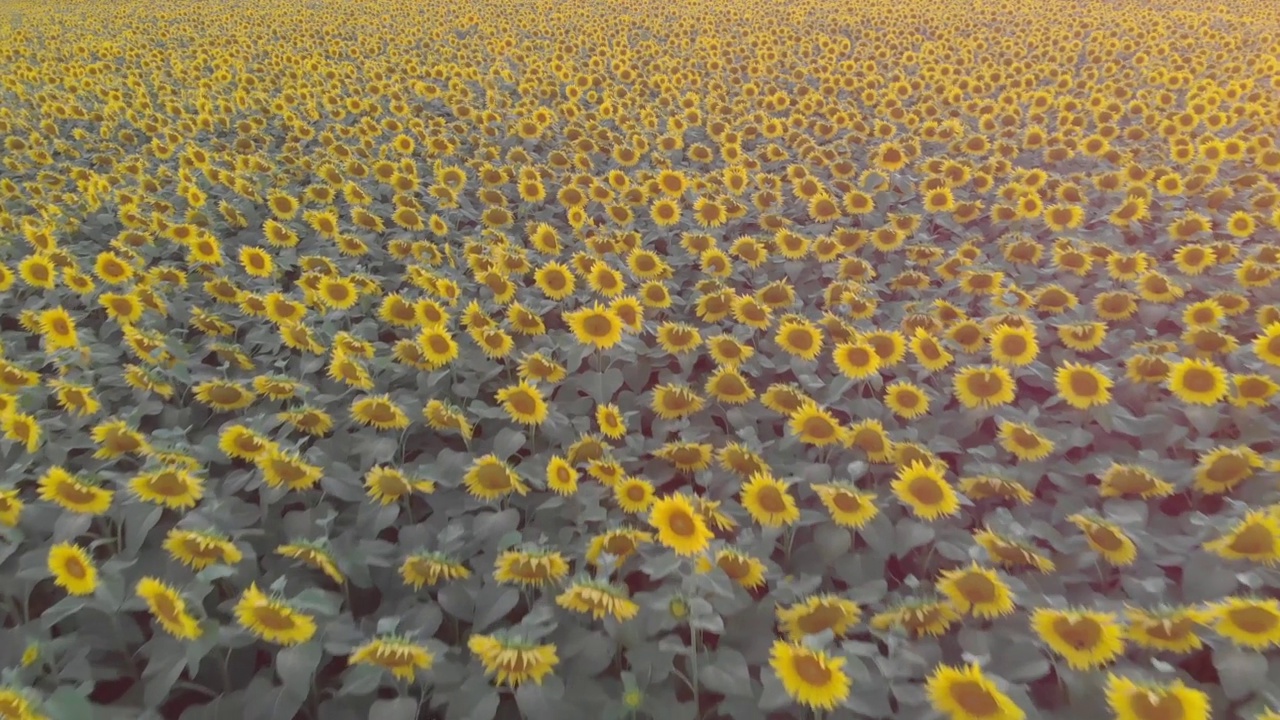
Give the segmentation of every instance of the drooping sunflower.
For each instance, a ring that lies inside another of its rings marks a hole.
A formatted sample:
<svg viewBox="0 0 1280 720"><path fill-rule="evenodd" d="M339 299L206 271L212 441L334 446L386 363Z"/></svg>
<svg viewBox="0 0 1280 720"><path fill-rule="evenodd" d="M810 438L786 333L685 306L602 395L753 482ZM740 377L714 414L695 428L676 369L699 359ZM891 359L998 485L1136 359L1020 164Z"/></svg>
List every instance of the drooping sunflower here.
<svg viewBox="0 0 1280 720"><path fill-rule="evenodd" d="M973 537L976 543L985 549L992 560L1006 568L1012 569L1033 568L1044 574L1053 572L1057 565L1049 558L1040 553L1034 545L1014 539L1004 537L989 529L985 528L974 533Z"/></svg>
<svg viewBox="0 0 1280 720"><path fill-rule="evenodd" d="M725 548L715 553L714 558L704 556L698 560L697 568L699 572L710 572L714 566L722 571L732 580L748 591L756 590L765 586L765 579L766 567L762 561L745 553L729 548Z"/></svg>
<svg viewBox="0 0 1280 720"><path fill-rule="evenodd" d="M486 635L472 634L468 640L468 648L481 662L487 675L493 676L496 682L513 688L530 681L539 686L559 663L556 645L552 644L536 644L513 635L501 634Z"/></svg>
<svg viewBox="0 0 1280 720"><path fill-rule="evenodd" d="M194 395L198 401L220 412L234 412L246 408L256 400L256 394L248 387L240 383L226 380L216 379L202 382L194 387Z"/></svg>
<svg viewBox="0 0 1280 720"><path fill-rule="evenodd" d="M879 509L875 502L877 495L873 493L862 491L847 483L829 483L811 485L836 524L840 526L855 529L862 528L879 514Z"/></svg>
<svg viewBox="0 0 1280 720"><path fill-rule="evenodd" d="M429 671L434 664L435 656L425 646L406 637L390 635L381 635L354 649L349 658L349 662L354 665L370 665L390 671L395 678L412 682L419 671Z"/></svg>
<svg viewBox="0 0 1280 720"><path fill-rule="evenodd" d="M55 465L49 468L39 479L37 483L40 500L52 502L68 511L88 515L100 515L107 512L112 503L114 491L87 482L79 476L73 475L60 466Z"/></svg>
<svg viewBox="0 0 1280 720"><path fill-rule="evenodd" d="M1007 369L1001 366L978 365L961 368L956 374L954 380L955 395L962 405L968 409L991 408L1012 403L1015 399L1016 387L1014 379Z"/></svg>
<svg viewBox="0 0 1280 720"><path fill-rule="evenodd" d="M60 542L52 545L48 553L47 566L57 586L62 588L72 595L83 596L92 594L98 586L99 576L92 558L84 548L69 542Z"/></svg>
<svg viewBox="0 0 1280 720"><path fill-rule="evenodd" d="M281 597L265 595L254 582L243 592L234 609L237 620L241 626L260 639L286 646L291 646L307 642L314 636L316 629L315 618L296 609Z"/></svg>
<svg viewBox="0 0 1280 720"><path fill-rule="evenodd" d="M383 505L390 505L417 492L426 493L434 492L436 483L426 480L414 480L398 469L387 465L376 465L365 474L364 481L365 492L371 499Z"/></svg>
<svg viewBox="0 0 1280 720"><path fill-rule="evenodd" d="M323 467L308 463L297 451L275 447L269 452L255 460L255 464L262 473L264 483L273 488L285 487L291 490L302 491L314 487L320 480L323 475Z"/></svg>
<svg viewBox="0 0 1280 720"><path fill-rule="evenodd" d="M523 587L537 588L559 582L569 573L569 564L562 554L556 551L535 548L506 550L495 560L494 579L500 583L519 585Z"/></svg>
<svg viewBox="0 0 1280 720"><path fill-rule="evenodd" d="M713 536L705 521L688 498L680 494L671 494L658 499L653 503L648 521L657 531L658 541L678 554L686 556L700 553L707 547ZM604 549L617 556L606 544Z"/></svg>
<svg viewBox="0 0 1280 720"><path fill-rule="evenodd" d="M934 709L954 720L1024 720L1025 712L976 664L970 663L963 666L938 665L932 672L926 682L925 690Z"/></svg>
<svg viewBox="0 0 1280 720"><path fill-rule="evenodd" d="M788 638L793 642L802 642L806 636L819 634L829 630L836 637L844 637L862 617L862 611L855 602L832 594L820 594L810 596L790 606L778 606L776 610L777 618Z"/></svg>
<svg viewBox="0 0 1280 720"><path fill-rule="evenodd" d="M913 462L907 466L900 468L891 486L896 497L911 510L913 515L928 520L932 520L945 516L958 514L960 505L958 495L946 480L941 471L937 466L920 462Z"/></svg>
<svg viewBox="0 0 1280 720"><path fill-rule="evenodd" d="M1066 609L1038 608L1032 613L1031 622L1032 628L1046 645L1055 653L1063 658L1072 669L1082 671L1101 667L1115 660L1124 652L1124 629L1117 617L1112 613L1082 609Z"/></svg>
<svg viewBox="0 0 1280 720"><path fill-rule="evenodd" d="M154 577L145 576L135 585L135 594L145 602L152 617L171 635L181 640L193 640L199 638L203 633L196 618L189 613L187 601L180 592L173 587Z"/></svg>
<svg viewBox="0 0 1280 720"><path fill-rule="evenodd" d="M1089 513L1076 513L1065 518L1082 531L1090 548L1113 566L1120 567L1132 564L1137 559L1137 548L1132 539L1115 523L1109 522Z"/></svg>
<svg viewBox="0 0 1280 720"><path fill-rule="evenodd" d="M930 597L915 597L890 607L874 615L869 622L872 629L884 631L892 628L896 628L904 631L914 638L931 637L939 637L945 634L963 618L949 600Z"/></svg>
<svg viewBox="0 0 1280 720"><path fill-rule="evenodd" d="M388 394L378 395L364 396L353 401L350 410L352 418L361 424L379 430L401 430L409 426L409 416L393 401Z"/></svg>
<svg viewBox="0 0 1280 720"><path fill-rule="evenodd" d="M1160 607L1149 609L1130 607L1125 609L1125 616L1128 622L1126 636L1138 645L1152 649L1178 653L1190 653L1203 647L1203 640L1196 632L1212 621L1212 612L1196 606Z"/></svg>
<svg viewBox="0 0 1280 720"><path fill-rule="evenodd" d="M157 470L141 473L130 480L129 487L133 494L143 501L177 510L183 510L195 507L205 494L204 481L201 477L181 467L163 467Z"/></svg>
<svg viewBox="0 0 1280 720"><path fill-rule="evenodd" d="M1220 494L1229 492L1240 484L1254 476L1265 464L1261 456L1250 447L1242 446L1219 446L1200 456L1195 471L1194 485L1198 490L1210 494Z"/></svg>
<svg viewBox="0 0 1280 720"><path fill-rule="evenodd" d="M609 616L620 622L632 619L639 613L639 605L630 599L624 587L605 581L582 578L574 582L556 597L556 604L565 609L584 614L588 614L597 620Z"/></svg>
<svg viewBox="0 0 1280 720"><path fill-rule="evenodd" d="M780 680L784 689L793 700L806 707L819 710L830 710L835 708L849 696L852 683L844 670L845 658L828 654L820 650L811 649L803 644L778 640L772 645L770 665Z"/></svg>
<svg viewBox="0 0 1280 720"><path fill-rule="evenodd" d="M318 570L340 585L346 583L346 577L339 568L332 554L328 549L325 543L312 541L298 541L277 546L275 552L284 557L301 561L306 565Z"/></svg>
<svg viewBox="0 0 1280 720"><path fill-rule="evenodd" d="M400 576L405 584L419 590L424 586L433 586L441 582L470 577L472 571L446 554L436 552L412 554L406 557L399 569Z"/></svg>
<svg viewBox="0 0 1280 720"><path fill-rule="evenodd" d="M469 493L480 500L492 501L513 493L524 495L528 493L529 488L510 466L491 453L475 460L464 476L463 482Z"/></svg>
<svg viewBox="0 0 1280 720"><path fill-rule="evenodd" d="M789 429L801 442L818 447L823 447L842 442L846 430L840 421L833 415L815 402L809 401L802 405L789 419Z"/></svg>
<svg viewBox="0 0 1280 720"><path fill-rule="evenodd" d="M996 571L973 562L968 566L946 571L939 576L937 584L938 590L945 595L960 612L969 613L978 618L995 618L1010 614L1016 609L1016 600L1012 591Z"/></svg>
<svg viewBox="0 0 1280 720"><path fill-rule="evenodd" d="M664 384L653 387L653 394L651 402L651 408L658 417L664 420L672 420L688 417L700 411L705 406L705 399L687 386L672 384Z"/></svg>
<svg viewBox="0 0 1280 720"><path fill-rule="evenodd" d="M1113 673L1108 673L1106 696L1108 704L1118 720L1146 720L1150 718L1177 718L1181 720L1210 720L1210 703L1207 693L1186 686L1180 679L1167 684L1140 683Z"/></svg>
<svg viewBox="0 0 1280 720"><path fill-rule="evenodd" d="M743 506L757 523L766 528L778 528L794 524L800 517L800 511L792 494L789 485L766 472L761 472L753 475L741 489L741 502Z"/></svg>
<svg viewBox="0 0 1280 720"><path fill-rule="evenodd" d="M217 533L174 528L168 534L164 542L165 549L175 559L194 570L199 571L214 564L233 565L243 560L243 553L226 537Z"/></svg>
<svg viewBox="0 0 1280 720"><path fill-rule="evenodd" d="M1275 513L1264 510L1252 510L1239 520L1219 538L1204 544L1204 549L1228 560L1246 560L1270 566L1280 564L1280 518Z"/></svg>
<svg viewBox="0 0 1280 720"><path fill-rule="evenodd" d="M1009 421L1000 421L998 435L1001 446L1020 460L1033 461L1041 460L1047 457L1053 452L1054 443L1036 431L1034 427L1026 424Z"/></svg>
<svg viewBox="0 0 1280 720"><path fill-rule="evenodd" d="M1139 497L1143 500L1169 496L1176 490L1172 484L1160 479L1147 469L1137 465L1113 463L1101 476L1100 495L1105 498L1126 497Z"/></svg>

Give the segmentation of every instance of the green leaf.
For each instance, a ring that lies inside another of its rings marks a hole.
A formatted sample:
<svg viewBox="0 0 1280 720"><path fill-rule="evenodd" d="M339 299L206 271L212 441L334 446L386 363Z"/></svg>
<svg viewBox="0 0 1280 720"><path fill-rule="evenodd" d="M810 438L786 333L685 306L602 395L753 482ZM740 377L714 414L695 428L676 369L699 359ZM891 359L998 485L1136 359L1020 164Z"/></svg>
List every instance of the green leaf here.
<svg viewBox="0 0 1280 720"><path fill-rule="evenodd" d="M1229 700L1237 701L1266 686L1269 666L1267 657L1259 653L1230 646L1215 649L1213 656L1214 666L1217 670L1223 690Z"/></svg>
<svg viewBox="0 0 1280 720"><path fill-rule="evenodd" d="M296 646L284 648L277 652L275 667L285 689L292 697L305 699L310 693L312 679L324 653L321 643L313 640Z"/></svg>
<svg viewBox="0 0 1280 720"><path fill-rule="evenodd" d="M54 691L44 702L42 711L51 718L58 720L95 720L95 709L87 697L71 687L63 686Z"/></svg>
<svg viewBox="0 0 1280 720"><path fill-rule="evenodd" d="M520 595L516 588L507 586L499 588L496 593L491 589L484 598L484 602L478 603L483 609L476 617L473 629L476 632L482 632L505 616L518 604Z"/></svg>
<svg viewBox="0 0 1280 720"><path fill-rule="evenodd" d="M699 679L702 686L728 696L738 696L753 697L753 691L748 664L742 653L731 648L722 648L710 654L710 662L704 667L700 668Z"/></svg>
<svg viewBox="0 0 1280 720"><path fill-rule="evenodd" d="M378 700L371 705L368 716L369 720L416 720L418 713L418 700L407 697L399 697L394 699Z"/></svg>

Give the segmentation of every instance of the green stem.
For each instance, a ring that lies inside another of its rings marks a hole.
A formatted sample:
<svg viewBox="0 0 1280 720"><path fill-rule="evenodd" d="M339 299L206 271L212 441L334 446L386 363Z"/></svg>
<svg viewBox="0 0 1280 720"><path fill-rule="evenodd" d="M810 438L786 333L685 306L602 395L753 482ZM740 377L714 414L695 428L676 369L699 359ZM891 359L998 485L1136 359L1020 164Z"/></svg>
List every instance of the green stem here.
<svg viewBox="0 0 1280 720"><path fill-rule="evenodd" d="M691 685L695 709L695 716L700 716L699 675L698 663L699 647L699 629L691 627Z"/></svg>

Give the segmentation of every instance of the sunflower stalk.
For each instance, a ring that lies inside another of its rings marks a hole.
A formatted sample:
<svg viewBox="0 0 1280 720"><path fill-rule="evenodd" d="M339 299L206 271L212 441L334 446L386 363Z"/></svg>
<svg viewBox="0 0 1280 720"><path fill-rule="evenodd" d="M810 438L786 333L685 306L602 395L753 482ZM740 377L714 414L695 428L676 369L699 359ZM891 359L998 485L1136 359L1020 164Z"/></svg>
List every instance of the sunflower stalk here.
<svg viewBox="0 0 1280 720"><path fill-rule="evenodd" d="M693 698L695 716L700 715L699 672L698 660L699 652L699 638L700 634L697 628L691 626L691 650L690 654L691 670L690 682Z"/></svg>

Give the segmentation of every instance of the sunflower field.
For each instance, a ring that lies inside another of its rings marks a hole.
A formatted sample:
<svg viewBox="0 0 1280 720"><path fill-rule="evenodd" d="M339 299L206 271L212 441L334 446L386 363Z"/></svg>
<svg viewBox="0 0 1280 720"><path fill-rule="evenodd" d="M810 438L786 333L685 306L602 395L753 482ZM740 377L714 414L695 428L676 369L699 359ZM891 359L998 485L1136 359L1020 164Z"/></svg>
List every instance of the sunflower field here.
<svg viewBox="0 0 1280 720"><path fill-rule="evenodd" d="M632 720L776 720L813 718L1219 720L1280 718L1280 14L1268 0L694 0L0 1L0 720Z"/></svg>

